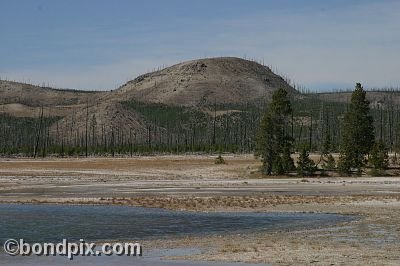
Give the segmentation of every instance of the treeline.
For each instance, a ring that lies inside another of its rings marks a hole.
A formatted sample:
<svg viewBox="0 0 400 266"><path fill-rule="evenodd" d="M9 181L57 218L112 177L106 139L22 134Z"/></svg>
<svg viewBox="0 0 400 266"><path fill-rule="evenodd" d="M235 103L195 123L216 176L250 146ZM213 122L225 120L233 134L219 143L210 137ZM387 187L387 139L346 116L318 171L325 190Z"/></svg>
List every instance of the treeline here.
<svg viewBox="0 0 400 266"><path fill-rule="evenodd" d="M69 119L62 121L58 118L51 118L41 110L35 118L18 118L7 115L1 115L0 126L6 130L0 136L3 140L1 144L1 154L6 155L21 155L37 157L44 157L50 155L68 156L105 155L114 156L118 154L132 155L157 152L168 153L185 153L189 152L204 153L222 152L243 153L253 152L254 148L255 138L264 104L255 105L233 106L214 104L199 109L158 104L135 102L123 102L123 107L132 109L142 116L146 123L145 131L136 131L134 127L127 129L127 125L110 125L100 124L96 118L96 114L90 112L90 108L86 108L87 114L83 121L73 116Z"/></svg>
<svg viewBox="0 0 400 266"><path fill-rule="evenodd" d="M51 118L42 116L42 118L19 118L4 114L0 114L0 150L1 154L6 155L18 154L31 155L33 156L36 148L37 153L39 153L38 148L39 146L41 150L40 152L42 156L44 151L48 147L50 143L49 130L50 126L60 118Z"/></svg>
<svg viewBox="0 0 400 266"><path fill-rule="evenodd" d="M130 108L141 114L148 123L148 129L146 133L148 148L156 151L169 152L241 152L239 153L251 152L254 148L255 139L263 104L241 105L216 104L205 105L200 108L193 108L178 106L174 106L156 103L131 102L124 102L125 108Z"/></svg>
<svg viewBox="0 0 400 266"><path fill-rule="evenodd" d="M290 96L293 110L293 125L294 131L292 136L295 141L295 150L300 152L302 145L307 144L311 152L318 151L322 151L324 143L329 136L332 147L332 152L340 152L340 144L342 136L342 126L345 114L351 104L349 103L323 101L319 99L318 95L311 94L298 101ZM372 118L375 138L383 142L390 152L400 152L400 103L396 102L390 95L386 97L374 104L370 104L370 114Z"/></svg>
<svg viewBox="0 0 400 266"><path fill-rule="evenodd" d="M144 103L133 101L122 102L124 108L134 110L146 123L144 131L138 131L134 126L114 125L101 124L88 105L86 116L61 122L60 118L49 117L40 112L33 118L17 118L4 114L0 115L0 152L4 155L21 155L39 157L50 155L68 156L111 155L122 154L129 155L158 152L171 153L202 152L200 153L217 152L248 153L255 151L258 128L266 109L269 105L262 101L245 104L226 104L210 103L194 108L153 103ZM341 139L343 134L342 127L344 116L349 107L349 103L322 101L316 94L287 95L291 103L291 108L285 130L293 140L292 151L301 152L305 145L310 152L322 152L328 141L332 152L339 152ZM376 139L381 140L390 152L400 152L400 105L390 97L386 97L383 101L371 106L370 114L373 118L373 126Z"/></svg>

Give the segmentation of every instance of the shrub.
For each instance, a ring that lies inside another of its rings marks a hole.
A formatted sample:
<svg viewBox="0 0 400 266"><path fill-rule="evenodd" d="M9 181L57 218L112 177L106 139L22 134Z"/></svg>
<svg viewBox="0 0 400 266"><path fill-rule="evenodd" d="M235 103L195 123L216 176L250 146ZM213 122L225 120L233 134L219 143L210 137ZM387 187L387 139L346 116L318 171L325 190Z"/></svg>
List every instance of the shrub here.
<svg viewBox="0 0 400 266"><path fill-rule="evenodd" d="M215 164L226 164L226 163L222 156L221 157L221 153L215 160Z"/></svg>

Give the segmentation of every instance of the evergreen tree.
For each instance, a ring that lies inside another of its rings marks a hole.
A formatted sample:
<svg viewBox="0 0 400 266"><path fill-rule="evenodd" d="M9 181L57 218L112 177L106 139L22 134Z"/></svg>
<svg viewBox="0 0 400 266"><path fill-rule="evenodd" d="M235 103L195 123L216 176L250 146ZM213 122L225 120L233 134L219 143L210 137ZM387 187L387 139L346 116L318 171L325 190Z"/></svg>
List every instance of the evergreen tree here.
<svg viewBox="0 0 400 266"><path fill-rule="evenodd" d="M366 93L360 83L357 83L356 87L351 97L351 101L349 108L345 114L343 124L343 132L340 149L339 170L345 174L351 174L351 169L356 169L358 174L361 174L361 170L365 163L365 157L370 151L374 143L374 134L373 119L370 113L369 102L366 98Z"/></svg>
<svg viewBox="0 0 400 266"><path fill-rule="evenodd" d="M331 151L332 147L331 140L331 136L329 130L326 130L325 137L323 144L322 151L322 155L329 155Z"/></svg>
<svg viewBox="0 0 400 266"><path fill-rule="evenodd" d="M323 162L322 167L324 170L334 170L336 167L336 162L332 154L328 154L327 156L323 158Z"/></svg>
<svg viewBox="0 0 400 266"><path fill-rule="evenodd" d="M323 162L322 167L325 170L331 170L335 169L336 165L335 159L331 153L332 147L331 140L331 136L329 130L327 130L325 135L325 139L323 145L321 153L321 157L320 161L322 161Z"/></svg>
<svg viewBox="0 0 400 266"><path fill-rule="evenodd" d="M284 146L282 156L281 154L282 164L283 168L285 173L296 170L296 169L293 158L291 156L291 145L287 145L289 144L287 142Z"/></svg>
<svg viewBox="0 0 400 266"><path fill-rule="evenodd" d="M271 104L263 116L257 141L256 154L262 157L263 163L263 172L271 176L272 173L282 175L280 174L285 174L294 169L294 165L293 160L290 156L293 139L289 136L287 128L289 116L292 112L291 104L286 91L283 89L279 89L273 93Z"/></svg>
<svg viewBox="0 0 400 266"><path fill-rule="evenodd" d="M372 175L380 175L388 168L389 164L388 150L387 149L385 145L382 141L378 141L380 142L375 143L371 151L371 154L369 162L373 169L371 172Z"/></svg>
<svg viewBox="0 0 400 266"><path fill-rule="evenodd" d="M317 168L314 161L309 158L309 154L308 150L304 147L303 147L299 156L297 163L297 170L298 174L302 176L306 176L313 175L317 169Z"/></svg>
<svg viewBox="0 0 400 266"><path fill-rule="evenodd" d="M398 155L400 152L400 137L396 135L400 132L400 123L396 123L398 124L395 127L395 132L397 132L395 137L393 139L393 146L392 146L394 153L393 157L391 159L393 165L398 165L399 163L398 159Z"/></svg>

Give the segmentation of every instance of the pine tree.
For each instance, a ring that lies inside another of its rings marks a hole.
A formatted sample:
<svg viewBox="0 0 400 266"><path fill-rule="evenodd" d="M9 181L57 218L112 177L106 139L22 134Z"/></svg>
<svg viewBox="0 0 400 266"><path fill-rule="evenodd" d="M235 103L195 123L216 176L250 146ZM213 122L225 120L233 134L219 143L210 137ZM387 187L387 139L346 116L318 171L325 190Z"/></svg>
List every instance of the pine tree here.
<svg viewBox="0 0 400 266"><path fill-rule="evenodd" d="M323 162L322 167L325 170L331 170L335 169L336 165L335 159L331 153L332 147L331 140L331 136L329 130L327 129L325 136L325 138L322 149L321 153L321 157L320 161L322 161Z"/></svg>
<svg viewBox="0 0 400 266"><path fill-rule="evenodd" d="M285 143L281 157L282 165L285 173L296 170L296 169L293 158L291 156L291 145L288 145L288 143Z"/></svg>
<svg viewBox="0 0 400 266"><path fill-rule="evenodd" d="M261 123L257 141L256 154L262 157L263 163L263 172L271 176L272 173L280 175L285 174L294 169L294 165L293 160L290 155L293 140L289 135L289 130L286 129L289 122L289 117L292 112L291 104L286 91L283 89L279 89L273 93L271 104L263 116Z"/></svg>
<svg viewBox="0 0 400 266"><path fill-rule="evenodd" d="M332 144L331 143L331 136L329 130L326 130L325 137L322 149L322 155L329 155L331 151Z"/></svg>
<svg viewBox="0 0 400 266"><path fill-rule="evenodd" d="M336 167L336 162L332 154L327 154L329 155L325 155L327 156L323 158L323 162L322 167L324 170L334 170Z"/></svg>
<svg viewBox="0 0 400 266"><path fill-rule="evenodd" d="M370 113L369 102L366 98L366 93L360 83L357 83L356 87L351 97L351 102L348 110L345 114L343 125L343 132L340 149L340 157L338 166L341 173L350 175L353 168L356 169L358 174L361 174L362 167L365 165L365 157L370 151L374 143L374 134L373 119Z"/></svg>
<svg viewBox="0 0 400 266"><path fill-rule="evenodd" d="M382 141L379 141L373 145L373 147L371 151L371 155L369 161L370 165L374 168L373 169L370 173L371 175L376 176L382 175L389 165L388 149Z"/></svg>
<svg viewBox="0 0 400 266"><path fill-rule="evenodd" d="M313 175L317 169L317 168L314 161L309 158L309 153L306 147L303 147L301 151L300 155L297 162L297 170L298 174L302 176L306 176Z"/></svg>

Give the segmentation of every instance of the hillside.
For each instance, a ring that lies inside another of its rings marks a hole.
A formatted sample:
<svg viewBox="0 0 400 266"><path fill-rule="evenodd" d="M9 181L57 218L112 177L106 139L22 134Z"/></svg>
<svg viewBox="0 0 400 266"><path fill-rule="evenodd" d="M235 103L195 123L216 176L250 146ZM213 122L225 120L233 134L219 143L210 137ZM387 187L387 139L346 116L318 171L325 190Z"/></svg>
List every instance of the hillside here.
<svg viewBox="0 0 400 266"><path fill-rule="evenodd" d="M274 90L280 87L285 89L291 94L303 98L298 92L285 82L283 78L273 73L269 68L254 62L237 58L227 57L194 60L182 63L154 72L140 76L122 86L118 90L105 92L91 92L45 88L21 83L0 81L0 111L3 115L0 121L4 130L2 146L9 146L8 150L20 150L20 146L29 153L35 152L36 146L44 154L48 151L67 154L81 153L86 144L93 151L122 152L134 149L151 149L155 148L163 150L207 150L219 148L234 150L251 150L265 101L269 101Z"/></svg>
<svg viewBox="0 0 400 266"><path fill-rule="evenodd" d="M113 96L117 99L126 99L144 102L160 103L183 106L197 107L216 103L219 104L241 104L250 103L262 99L269 99L276 88L284 88L293 93L297 92L283 80L283 78L275 74L268 68L252 61L231 57L225 57L223 58L215 58L194 60L178 64L159 71L150 73L140 76L121 87Z"/></svg>
<svg viewBox="0 0 400 266"><path fill-rule="evenodd" d="M64 117L81 108L86 105L89 98L92 103L96 101L106 92L93 92L69 90L62 90L36 86L29 84L0 80L0 113L10 114L11 116L22 117L34 117L39 115L41 107L43 106L45 115L51 116Z"/></svg>

